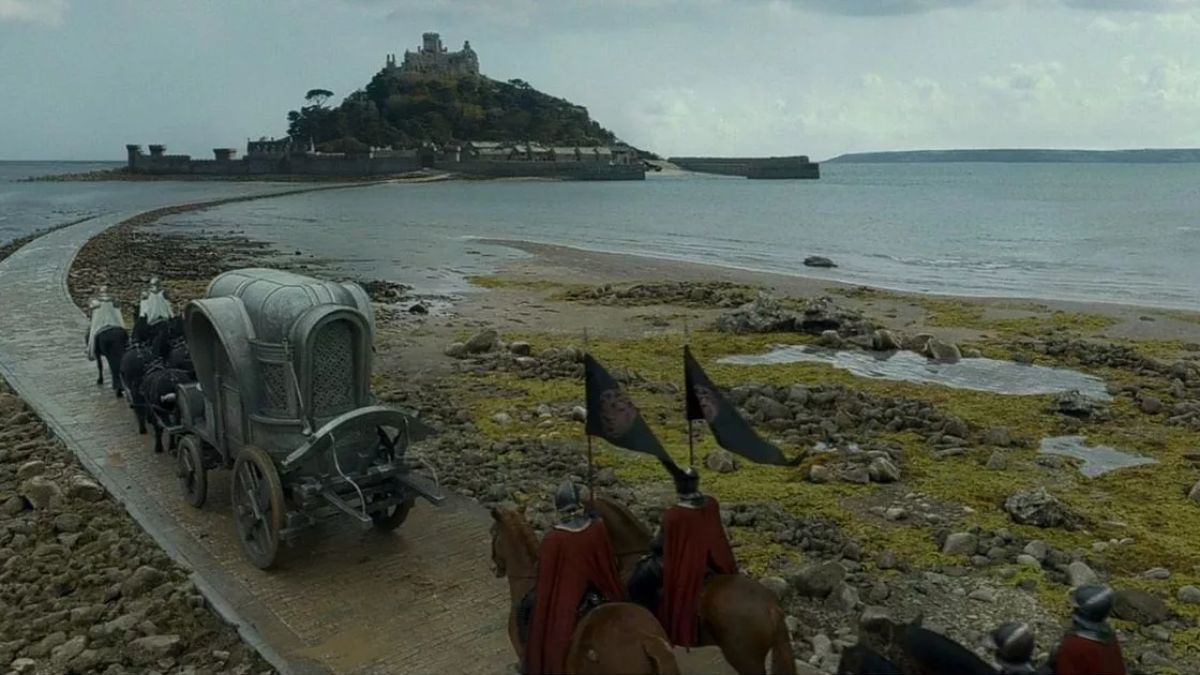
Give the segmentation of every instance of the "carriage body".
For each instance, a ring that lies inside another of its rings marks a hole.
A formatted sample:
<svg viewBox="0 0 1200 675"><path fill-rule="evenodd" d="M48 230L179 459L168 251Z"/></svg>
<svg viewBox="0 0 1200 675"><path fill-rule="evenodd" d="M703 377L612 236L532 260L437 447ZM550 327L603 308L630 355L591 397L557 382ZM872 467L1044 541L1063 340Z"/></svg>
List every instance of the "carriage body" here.
<svg viewBox="0 0 1200 675"><path fill-rule="evenodd" d="M438 488L415 473L404 452L408 444L430 431L410 414L379 405L370 388L375 323L368 295L358 284L323 281L285 271L253 268L225 272L210 283L205 298L189 302L184 311L184 329L198 382L182 386L178 394L182 429L196 438L180 450L181 456L198 444L203 467L234 466L236 511L238 466L248 463L269 464L288 507L279 522L280 537L289 544L301 530L339 512L367 525L399 524L417 496L440 503Z"/></svg>

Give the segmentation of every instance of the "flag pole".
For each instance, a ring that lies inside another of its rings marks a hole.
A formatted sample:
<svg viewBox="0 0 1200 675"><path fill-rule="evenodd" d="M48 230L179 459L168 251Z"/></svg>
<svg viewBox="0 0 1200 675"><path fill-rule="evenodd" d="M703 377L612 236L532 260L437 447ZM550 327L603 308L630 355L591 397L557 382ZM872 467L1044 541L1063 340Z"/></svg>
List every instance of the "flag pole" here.
<svg viewBox="0 0 1200 675"><path fill-rule="evenodd" d="M685 368L685 416L687 419L687 431L689 455L689 460L688 467L694 466L694 445L693 422L688 409L687 396L686 392L687 390L686 382L687 374ZM690 335L686 314L683 320L684 324L684 345L686 350L690 341Z"/></svg>
<svg viewBox="0 0 1200 675"><path fill-rule="evenodd" d="M588 430L587 420L585 418L585 433L587 445L587 469L586 480L588 491L588 497L589 501L594 501L595 497L593 483L593 448L592 437ZM587 327L583 328L584 352L585 357L589 355L589 339ZM587 376L585 367L585 408L588 407L586 402L587 392Z"/></svg>

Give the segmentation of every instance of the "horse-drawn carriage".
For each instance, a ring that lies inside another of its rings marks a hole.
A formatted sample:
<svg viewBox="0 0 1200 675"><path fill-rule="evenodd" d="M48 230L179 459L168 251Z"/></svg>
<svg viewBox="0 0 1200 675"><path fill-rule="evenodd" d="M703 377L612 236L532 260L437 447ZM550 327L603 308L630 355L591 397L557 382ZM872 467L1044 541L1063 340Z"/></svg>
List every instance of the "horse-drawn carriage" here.
<svg viewBox="0 0 1200 675"><path fill-rule="evenodd" d="M436 484L413 472L414 462L406 456L407 445L428 435L431 430L410 414L379 405L370 390L374 320L369 298L358 284L329 282L271 269L245 269L223 273L210 283L205 298L189 302L184 311L184 329L198 381L178 387L179 425L176 429L178 477L184 496L195 507L204 505L209 468L232 468L231 497L239 541L246 556L258 567L269 568L283 546L292 544L302 530L330 517L345 514L364 526L390 530L401 525L418 496L438 505L444 499Z"/></svg>

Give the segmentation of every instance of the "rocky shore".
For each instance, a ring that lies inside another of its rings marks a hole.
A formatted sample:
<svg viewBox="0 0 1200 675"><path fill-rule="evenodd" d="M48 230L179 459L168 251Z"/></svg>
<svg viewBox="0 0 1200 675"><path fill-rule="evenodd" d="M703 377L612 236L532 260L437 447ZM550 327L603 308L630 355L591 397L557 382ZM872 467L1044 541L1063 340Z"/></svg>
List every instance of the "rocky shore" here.
<svg viewBox="0 0 1200 675"><path fill-rule="evenodd" d="M657 271L671 281L631 283L618 256L587 255L587 265L543 246L538 258L480 282L490 291L464 299L445 317L404 311L407 290L380 283L371 288L381 318L375 387L384 400L418 410L441 434L418 449L446 486L483 504L520 503L539 529L553 521L551 494L561 478L587 475L582 430L581 327L591 327L590 351L611 367L675 458L686 461L678 356L683 319L690 323L692 347L746 416L796 463L785 470L749 465L717 447L697 428L697 461L704 469L704 487L719 498L740 562L784 598L798 658L817 672L831 672L841 651L881 615L908 622L917 618L986 655L985 634L1003 621L1022 620L1034 626L1041 654L1058 638L1071 585L1099 579L1119 590L1117 621L1132 673L1200 672L1200 565L1200 439L1195 424L1200 406L1200 318L1144 310L1052 307L1023 303L937 299L697 269L638 261L639 275ZM799 363L752 367L718 364L721 356L758 353L780 342L886 356L907 349L939 364L982 356L1082 371L1105 380L1112 400L1097 401L1075 394L1014 396L860 377L819 364ZM81 254L72 275L72 294L82 304L98 283L108 283L122 299L134 299L151 275L163 278L178 301L192 297L220 270L255 260L278 264L290 258L243 240L173 240L147 227L147 220L100 235ZM597 447L596 488L627 503L651 524L671 499L669 482L653 464L611 448ZM1068 433L1143 454L1158 462L1089 479L1080 475L1073 460L1038 453L1039 440Z"/></svg>
<svg viewBox="0 0 1200 675"><path fill-rule="evenodd" d="M0 607L0 669L15 673L256 673L273 672L269 665L242 643L235 629L222 622L188 578L188 572L172 562L112 497L86 474L70 452L0 380Z"/></svg>

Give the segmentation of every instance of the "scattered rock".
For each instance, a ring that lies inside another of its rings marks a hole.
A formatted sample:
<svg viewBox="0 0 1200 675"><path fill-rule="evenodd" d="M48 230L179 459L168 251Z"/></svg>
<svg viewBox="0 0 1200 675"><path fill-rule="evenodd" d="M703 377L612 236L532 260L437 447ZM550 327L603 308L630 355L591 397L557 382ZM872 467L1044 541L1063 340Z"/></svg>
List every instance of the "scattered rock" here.
<svg viewBox="0 0 1200 675"><path fill-rule="evenodd" d="M52 502L62 497L62 492L57 484L42 476L34 476L21 484L19 492L35 509L42 510L48 509Z"/></svg>
<svg viewBox="0 0 1200 675"><path fill-rule="evenodd" d="M832 478L830 470L826 466L817 464L810 467L808 477L809 481L815 483L828 483Z"/></svg>
<svg viewBox="0 0 1200 675"><path fill-rule="evenodd" d="M429 314L429 310L422 302L417 302L409 307L406 311L410 314L417 315L425 315Z"/></svg>
<svg viewBox="0 0 1200 675"><path fill-rule="evenodd" d="M780 577L765 577L760 579L760 583L769 590L782 602L785 598L790 590L790 586L786 580Z"/></svg>
<svg viewBox="0 0 1200 675"><path fill-rule="evenodd" d="M492 350L497 346L499 339L497 331L489 329L480 332L469 339L464 345L465 351L469 354L475 354L487 352Z"/></svg>
<svg viewBox="0 0 1200 675"><path fill-rule="evenodd" d="M1154 594L1139 589L1121 589L1114 594L1113 616L1143 625L1151 625L1163 622L1170 618L1170 612L1164 601Z"/></svg>
<svg viewBox="0 0 1200 675"><path fill-rule="evenodd" d="M509 346L509 351L516 356L530 356L532 353L531 345L527 342L521 341L514 341Z"/></svg>
<svg viewBox="0 0 1200 675"><path fill-rule="evenodd" d="M571 420L577 422L584 423L587 419L587 410L582 406L573 406L571 413Z"/></svg>
<svg viewBox="0 0 1200 675"><path fill-rule="evenodd" d="M985 467L990 470L994 470L998 471L1007 469L1008 463L1007 455L1002 451L996 450L991 453Z"/></svg>
<svg viewBox="0 0 1200 675"><path fill-rule="evenodd" d="M29 658L24 657L13 660L9 667L12 671L19 674L35 672L36 666L36 660Z"/></svg>
<svg viewBox="0 0 1200 675"><path fill-rule="evenodd" d="M184 645L179 635L154 635L133 640L129 645L131 658L136 665L145 666L151 665L162 659L175 656L181 652Z"/></svg>
<svg viewBox="0 0 1200 675"><path fill-rule="evenodd" d="M1004 427L995 427L990 429L984 434L983 441L984 444L998 447L1008 447L1012 445L1012 440L1011 435L1008 429Z"/></svg>
<svg viewBox="0 0 1200 675"><path fill-rule="evenodd" d="M994 589L987 587L980 587L971 592L968 596L969 599L987 603L994 603L997 598L997 594Z"/></svg>
<svg viewBox="0 0 1200 675"><path fill-rule="evenodd" d="M902 341L896 334L889 330L885 329L878 329L872 335L872 349L876 351L894 351L902 348Z"/></svg>
<svg viewBox="0 0 1200 675"><path fill-rule="evenodd" d="M67 491L69 498L87 502L96 502L104 499L105 491L101 486L90 478L80 475L75 475L70 478Z"/></svg>
<svg viewBox="0 0 1200 675"><path fill-rule="evenodd" d="M898 467L888 459L881 457L876 457L868 467L868 472L870 480L878 483L892 483L901 480L901 473Z"/></svg>
<svg viewBox="0 0 1200 675"><path fill-rule="evenodd" d="M509 414L502 412L494 414L491 418L492 422L499 426L506 426L512 423L512 419Z"/></svg>
<svg viewBox="0 0 1200 675"><path fill-rule="evenodd" d="M1074 587L1097 584L1099 581L1099 577L1087 564L1082 561L1074 561L1069 564L1067 570L1067 575L1071 586Z"/></svg>
<svg viewBox="0 0 1200 675"><path fill-rule="evenodd" d="M934 338L931 338L926 345L925 355L929 358L935 361L945 363L954 363L962 359L962 355L957 345Z"/></svg>
<svg viewBox="0 0 1200 675"><path fill-rule="evenodd" d="M788 580L791 586L801 595L807 597L826 598L842 582L846 575L846 569L840 563L834 562L813 563L804 567L797 573L791 576Z"/></svg>
<svg viewBox="0 0 1200 675"><path fill-rule="evenodd" d="M1016 561L1018 565L1035 569L1041 569L1041 563L1035 557L1028 554L1022 553L1017 556Z"/></svg>
<svg viewBox="0 0 1200 675"><path fill-rule="evenodd" d="M826 330L821 333L818 340L818 344L821 346L833 349L838 349L844 346L844 342L839 333L835 330Z"/></svg>
<svg viewBox="0 0 1200 675"><path fill-rule="evenodd" d="M45 472L45 462L38 460L31 460L21 465L17 471L17 480L23 480L41 475Z"/></svg>
<svg viewBox="0 0 1200 675"><path fill-rule="evenodd" d="M1023 549L1023 552L1031 556L1040 562L1045 560L1049 552L1049 546L1044 540L1030 540Z"/></svg>
<svg viewBox="0 0 1200 675"><path fill-rule="evenodd" d="M1145 396L1139 401L1139 406L1143 413L1154 415L1164 411L1165 407L1161 400L1153 396Z"/></svg>
<svg viewBox="0 0 1200 675"><path fill-rule="evenodd" d="M860 484L866 484L870 483L870 473L866 467L856 466L845 470L841 472L842 481Z"/></svg>
<svg viewBox="0 0 1200 675"><path fill-rule="evenodd" d="M1156 567L1147 570L1140 575L1145 578L1160 580L1164 580L1169 579L1171 575L1169 570L1166 568L1160 567Z"/></svg>
<svg viewBox="0 0 1200 675"><path fill-rule="evenodd" d="M70 661L83 652L87 645L87 638L81 635L72 638L63 644L53 649L50 656L52 663L62 665Z"/></svg>
<svg viewBox="0 0 1200 675"><path fill-rule="evenodd" d="M834 268L838 266L829 258L821 256L809 256L804 259L803 263L805 266L819 268Z"/></svg>
<svg viewBox="0 0 1200 675"><path fill-rule="evenodd" d="M1051 411L1059 414L1078 419L1092 419L1104 417L1104 409L1103 405L1077 391L1071 391L1056 396L1053 400L1051 406Z"/></svg>
<svg viewBox="0 0 1200 675"><path fill-rule="evenodd" d="M1010 496L1004 503L1004 508L1014 522L1045 528L1058 528L1075 529L1081 524L1081 518L1072 512L1058 499L1046 491L1043 486L1033 490L1020 491Z"/></svg>
<svg viewBox="0 0 1200 675"><path fill-rule="evenodd" d="M165 576L160 570L144 565L135 570L133 574L121 584L121 592L124 597L131 598L136 597L150 590L165 580Z"/></svg>
<svg viewBox="0 0 1200 675"><path fill-rule="evenodd" d="M898 507L890 507L885 512L885 518L890 521L897 521L906 519L908 517L908 513L906 509Z"/></svg>
<svg viewBox="0 0 1200 675"><path fill-rule="evenodd" d="M826 606L831 609L845 613L852 612L861 604L858 592L855 587L843 582L836 586L826 599Z"/></svg>
<svg viewBox="0 0 1200 675"><path fill-rule="evenodd" d="M978 544L978 540L976 535L965 532L959 532L948 535L942 547L942 553L949 555L973 555L976 551Z"/></svg>
<svg viewBox="0 0 1200 675"><path fill-rule="evenodd" d="M897 564L894 553L890 550L885 549L877 555L875 563L877 568L881 570L887 570L896 568Z"/></svg>
<svg viewBox="0 0 1200 675"><path fill-rule="evenodd" d="M454 342L447 346L444 352L445 355L454 358L464 358L467 354L466 344L460 342Z"/></svg>
<svg viewBox="0 0 1200 675"><path fill-rule="evenodd" d="M1200 503L1200 480L1191 489L1188 495L1189 499L1198 503Z"/></svg>
<svg viewBox="0 0 1200 675"><path fill-rule="evenodd" d="M1200 589L1195 586L1185 585L1179 589L1177 596L1178 600L1186 604L1200 604Z"/></svg>
<svg viewBox="0 0 1200 675"><path fill-rule="evenodd" d="M737 462L735 457L728 451L721 449L717 449L708 453L705 458L705 465L711 470L721 473L729 473L734 472L737 468Z"/></svg>

